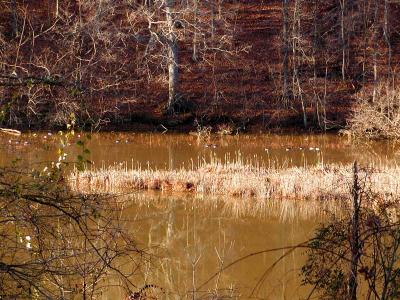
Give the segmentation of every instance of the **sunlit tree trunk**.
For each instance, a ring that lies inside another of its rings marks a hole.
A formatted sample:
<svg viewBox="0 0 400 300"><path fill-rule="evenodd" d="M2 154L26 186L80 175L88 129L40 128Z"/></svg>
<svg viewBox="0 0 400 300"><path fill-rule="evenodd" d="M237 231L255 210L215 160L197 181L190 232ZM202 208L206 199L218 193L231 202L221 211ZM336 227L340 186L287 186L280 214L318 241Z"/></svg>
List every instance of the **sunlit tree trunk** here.
<svg viewBox="0 0 400 300"><path fill-rule="evenodd" d="M55 7L55 18L58 18L59 16L59 0L56 0Z"/></svg>
<svg viewBox="0 0 400 300"><path fill-rule="evenodd" d="M193 47L192 58L195 63L198 59L198 53L197 42L198 44L197 38L197 23L198 5L198 0L193 0L193 5L194 21L196 28L194 28L193 37Z"/></svg>
<svg viewBox="0 0 400 300"><path fill-rule="evenodd" d="M345 23L345 14L347 7L346 3L347 4L346 0L339 0L341 10L340 11L340 23L342 51L342 79L344 82L346 75L346 49L347 45Z"/></svg>
<svg viewBox="0 0 400 300"><path fill-rule="evenodd" d="M363 3L363 35L364 33L363 42L363 54L362 73L362 77L363 85L365 84L366 76L367 53L368 45L368 36L367 32L368 24L368 13L367 15L368 10L367 1L369 0L364 0Z"/></svg>
<svg viewBox="0 0 400 300"><path fill-rule="evenodd" d="M373 69L374 79L373 98L373 102L375 102L376 98L378 79L378 57L377 59L378 51L378 40L379 30L378 32L379 26L378 14L379 10L379 0L375 0L374 7L374 21L373 52Z"/></svg>
<svg viewBox="0 0 400 300"><path fill-rule="evenodd" d="M213 3L211 5L211 46L214 47L214 43L215 27L215 9Z"/></svg>
<svg viewBox="0 0 400 300"><path fill-rule="evenodd" d="M387 62L388 72L388 76L389 78L392 74L391 66L392 62L392 49L390 39L389 23L388 0L384 0L384 36L387 46Z"/></svg>
<svg viewBox="0 0 400 300"><path fill-rule="evenodd" d="M222 17L222 4L223 0L218 0L218 19L221 19Z"/></svg>
<svg viewBox="0 0 400 300"><path fill-rule="evenodd" d="M302 54L298 53L301 51L299 42L301 38L301 0L295 0L294 5L293 13L292 40L292 56L293 54L292 60L293 70L292 79L293 85L292 89L294 97L300 100L303 116L303 124L306 129L308 124L305 99L303 94L298 67L299 57Z"/></svg>
<svg viewBox="0 0 400 300"><path fill-rule="evenodd" d="M321 124L320 115L319 103L319 99L317 91L317 68L318 34L318 22L317 24L318 13L317 8L318 10L318 0L314 0L313 7L313 23L312 50L313 72L313 102L315 106L315 112L318 123L318 125L322 128Z"/></svg>
<svg viewBox="0 0 400 300"><path fill-rule="evenodd" d="M178 81L179 72L178 63L178 51L177 40L174 27L175 26L174 21L174 14L173 10L175 5L175 0L165 0L165 5L166 15L168 30L168 63L169 85L169 92L168 105L167 110L171 111L173 110L176 97Z"/></svg>
<svg viewBox="0 0 400 300"><path fill-rule="evenodd" d="M289 93L288 89L289 89L288 85L289 77L289 22L288 1L290 0L283 0L283 101L285 106L288 107L289 105Z"/></svg>

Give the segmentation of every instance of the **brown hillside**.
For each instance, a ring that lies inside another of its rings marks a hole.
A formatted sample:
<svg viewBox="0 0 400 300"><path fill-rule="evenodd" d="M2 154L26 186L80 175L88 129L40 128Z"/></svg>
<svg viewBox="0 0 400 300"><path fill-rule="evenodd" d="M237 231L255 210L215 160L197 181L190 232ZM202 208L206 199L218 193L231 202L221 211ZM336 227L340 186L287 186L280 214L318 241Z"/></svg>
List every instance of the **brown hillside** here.
<svg viewBox="0 0 400 300"><path fill-rule="evenodd" d="M11 0L0 3L0 122L6 126L39 128L63 126L73 111L82 125L99 128L140 129L152 129L161 124L171 129L189 130L198 125L230 123L236 128L255 130L282 127L304 127L304 117L308 127L319 129L339 128L345 124L358 91L370 89L374 82L374 63L379 81L383 81L397 73L400 56L400 4L390 3L385 17L385 1L365 0L351 0L343 15L339 2L333 0L321 1L289 0L288 16L289 36L289 97L285 106L282 96L283 68L283 1L246 0L200 2L196 15L187 1L176 1L176 12L179 55L179 95L174 114L166 114L165 106L168 96L167 47L163 40L165 18L162 1L156 0L150 8L138 1L110 1L102 0L60 1L57 13L55 1L41 0L19 0L15 8ZM199 50L199 59L193 60L193 38ZM342 74L343 48L345 59L345 75ZM341 36L344 23L345 41Z"/></svg>

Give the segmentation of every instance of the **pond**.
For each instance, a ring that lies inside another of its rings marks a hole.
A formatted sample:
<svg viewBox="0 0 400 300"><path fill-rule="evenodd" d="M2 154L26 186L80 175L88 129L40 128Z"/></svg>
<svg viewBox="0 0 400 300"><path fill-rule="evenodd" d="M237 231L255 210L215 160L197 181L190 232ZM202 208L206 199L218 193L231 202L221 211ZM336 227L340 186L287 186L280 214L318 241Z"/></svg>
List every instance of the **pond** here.
<svg viewBox="0 0 400 300"><path fill-rule="evenodd" d="M363 164L389 164L396 163L400 155L400 149L397 145L387 142L355 143L346 138L335 135L256 135L216 136L200 139L195 136L180 134L170 134L166 135L158 134L108 133L98 133L92 135L92 139L85 144L91 152L90 158L96 167L118 163L131 163L135 166L140 165L144 167L171 169L185 166L189 167L203 160L217 159L224 160L232 160L240 156L243 160L267 166L272 164L280 166L301 166L322 163L328 164L333 163L346 164L356 160ZM25 134L19 137L8 136L0 133L0 165L5 165L17 157L22 158L31 164L50 161L57 158L56 150L59 146L59 135L55 133L42 132ZM70 155L70 159L76 159L79 149L72 145L65 150ZM75 140L84 139L84 134L76 134L71 143Z"/></svg>
<svg viewBox="0 0 400 300"><path fill-rule="evenodd" d="M149 261L140 275L134 278L138 285L153 284L163 289L168 299L195 298L232 298L297 299L307 297L311 288L301 286L300 269L305 260L304 250L291 251L284 247L297 245L309 239L319 224L335 213L340 213L340 209L333 204L295 201L284 201L259 204L247 199L223 199L193 195L156 192L137 192L123 197L125 226L137 240L138 246L153 254L153 258ZM333 135L264 135L214 136L201 139L191 135L169 134L98 133L87 141L77 134L65 150L71 161L81 152L74 142L79 139L86 141L85 146L91 151L90 158L95 168L128 162L133 168L138 166L162 169L188 168L206 161L215 160L226 161L240 159L245 162L266 166L299 166L321 164L347 164L357 160L362 164L383 165L396 164L399 154L397 146L389 143L379 142L364 144L353 143L346 138ZM42 132L25 134L19 137L0 135L0 166L8 165L17 158L22 159L23 163L33 167L41 168L50 161L56 161L59 136L55 133ZM123 289L114 286L119 284L110 279L110 287L104 291L103 299L123 299L126 295ZM282 255L286 257L275 265Z"/></svg>

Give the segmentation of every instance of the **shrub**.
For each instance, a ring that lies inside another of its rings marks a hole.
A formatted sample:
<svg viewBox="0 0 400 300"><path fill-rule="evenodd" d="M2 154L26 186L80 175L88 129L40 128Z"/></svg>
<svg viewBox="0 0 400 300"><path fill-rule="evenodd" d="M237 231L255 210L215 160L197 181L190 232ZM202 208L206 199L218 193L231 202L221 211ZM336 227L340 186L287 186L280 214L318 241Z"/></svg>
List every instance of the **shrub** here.
<svg viewBox="0 0 400 300"><path fill-rule="evenodd" d="M380 84L375 91L375 97L371 96L373 92L366 90L361 91L358 95L358 101L355 107L352 115L349 121L349 128L352 135L356 137L360 137L372 139L396 139L400 138L400 88L393 88L389 87L389 84Z"/></svg>

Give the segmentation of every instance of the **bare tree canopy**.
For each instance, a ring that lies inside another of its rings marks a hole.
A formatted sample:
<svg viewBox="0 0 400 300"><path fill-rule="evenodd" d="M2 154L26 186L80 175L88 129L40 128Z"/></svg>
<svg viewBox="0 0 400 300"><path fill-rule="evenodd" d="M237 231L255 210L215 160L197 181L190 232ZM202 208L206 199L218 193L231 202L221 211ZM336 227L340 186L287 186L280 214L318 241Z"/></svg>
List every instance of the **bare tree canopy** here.
<svg viewBox="0 0 400 300"><path fill-rule="evenodd" d="M120 218L120 209L109 197L81 196L71 193L63 182L63 178L60 172L45 170L41 172L29 172L13 167L12 168L0 168L0 298L9 299L34 299L38 298L57 299L70 299L79 294L84 299L93 299L107 287L105 276L117 276L128 291L133 286L129 279L138 269L146 254L137 248L135 242ZM121 268L121 260L132 262L129 268Z"/></svg>

